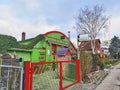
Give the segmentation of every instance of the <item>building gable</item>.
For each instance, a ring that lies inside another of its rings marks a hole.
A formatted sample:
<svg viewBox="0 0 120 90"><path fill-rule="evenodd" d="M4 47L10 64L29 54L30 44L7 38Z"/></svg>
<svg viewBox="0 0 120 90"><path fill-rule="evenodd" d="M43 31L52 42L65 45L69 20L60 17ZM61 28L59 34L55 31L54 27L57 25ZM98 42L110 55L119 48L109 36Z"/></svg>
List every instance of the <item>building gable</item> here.
<svg viewBox="0 0 120 90"><path fill-rule="evenodd" d="M91 41L90 40L88 41L82 41L80 44L79 48L82 49L90 51L92 50L91 45ZM99 39L96 39L95 42L96 46L95 44L95 49L100 49L100 45L101 43Z"/></svg>
<svg viewBox="0 0 120 90"><path fill-rule="evenodd" d="M64 34L58 31L51 31L44 34L45 37L46 35L46 37L51 39L52 40L52 39L57 41L53 42L55 41L50 41L51 43L55 43L58 44L59 42L60 45L64 45L64 47L69 47L68 43L69 45L69 38ZM70 46L72 53L77 53L77 50L71 41L70 42ZM48 39L48 41L49 41L49 40Z"/></svg>

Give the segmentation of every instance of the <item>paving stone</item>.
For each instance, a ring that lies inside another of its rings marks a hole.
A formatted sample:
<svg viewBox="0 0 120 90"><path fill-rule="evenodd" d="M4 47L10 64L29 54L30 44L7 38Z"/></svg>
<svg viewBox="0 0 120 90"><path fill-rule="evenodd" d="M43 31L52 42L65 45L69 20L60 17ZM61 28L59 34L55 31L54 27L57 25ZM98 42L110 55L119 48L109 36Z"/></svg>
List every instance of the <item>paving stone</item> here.
<svg viewBox="0 0 120 90"><path fill-rule="evenodd" d="M120 64L116 66L112 69L111 70L110 72L102 82L94 89L89 88L92 86L86 84L86 86L81 84L80 83L73 86L65 90L120 90Z"/></svg>
<svg viewBox="0 0 120 90"><path fill-rule="evenodd" d="M112 69L111 70L109 74L103 81L100 85L97 86L95 90L120 90L120 80L117 78L120 78L120 71L119 67L120 69L120 64L116 66Z"/></svg>

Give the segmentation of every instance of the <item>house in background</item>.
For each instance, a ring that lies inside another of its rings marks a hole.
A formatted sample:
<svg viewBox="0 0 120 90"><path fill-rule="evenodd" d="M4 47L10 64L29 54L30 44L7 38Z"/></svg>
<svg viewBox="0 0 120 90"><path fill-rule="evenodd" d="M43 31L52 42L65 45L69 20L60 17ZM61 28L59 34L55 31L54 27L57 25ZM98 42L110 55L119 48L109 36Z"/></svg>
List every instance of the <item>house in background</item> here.
<svg viewBox="0 0 120 90"><path fill-rule="evenodd" d="M23 58L24 62L25 61L29 60L33 62L46 61L56 61L60 58L62 57L58 57L57 54L62 48L67 48L71 49L69 50L71 53L69 55L77 53L76 49L73 44L66 35L61 32L57 31L52 31L48 32L44 34L40 34L34 38L28 39L26 41L25 37L25 33L22 33L22 41L17 42L19 43L19 46L16 48L12 48L8 50L8 53L12 54L14 57L14 53L16 53L17 58ZM71 61L71 56L70 59Z"/></svg>
<svg viewBox="0 0 120 90"><path fill-rule="evenodd" d="M103 50L105 55L108 56L110 55L109 48L110 44L110 40L106 40L104 41L103 41L101 45L102 49Z"/></svg>
<svg viewBox="0 0 120 90"><path fill-rule="evenodd" d="M91 43L91 41L89 40L87 41L81 41L79 48L79 49L87 51L92 52ZM95 53L100 53L101 59L105 58L104 57L104 53L102 49L101 48L101 43L100 39L95 39Z"/></svg>
<svg viewBox="0 0 120 90"><path fill-rule="evenodd" d="M65 60L71 60L71 53L69 49L70 48L62 48L57 52L58 60L58 61Z"/></svg>

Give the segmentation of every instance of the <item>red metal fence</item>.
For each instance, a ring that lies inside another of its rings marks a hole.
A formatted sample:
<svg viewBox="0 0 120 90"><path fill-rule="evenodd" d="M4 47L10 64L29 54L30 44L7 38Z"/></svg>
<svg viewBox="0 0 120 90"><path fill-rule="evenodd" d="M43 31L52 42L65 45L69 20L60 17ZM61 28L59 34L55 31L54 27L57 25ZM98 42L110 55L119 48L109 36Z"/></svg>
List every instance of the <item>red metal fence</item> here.
<svg viewBox="0 0 120 90"><path fill-rule="evenodd" d="M36 90L34 89L41 90L63 90L75 84L80 82L81 79L80 74L80 60L76 60L72 61L64 61L48 62L28 62L30 61L25 62L25 69L24 86L24 90Z"/></svg>

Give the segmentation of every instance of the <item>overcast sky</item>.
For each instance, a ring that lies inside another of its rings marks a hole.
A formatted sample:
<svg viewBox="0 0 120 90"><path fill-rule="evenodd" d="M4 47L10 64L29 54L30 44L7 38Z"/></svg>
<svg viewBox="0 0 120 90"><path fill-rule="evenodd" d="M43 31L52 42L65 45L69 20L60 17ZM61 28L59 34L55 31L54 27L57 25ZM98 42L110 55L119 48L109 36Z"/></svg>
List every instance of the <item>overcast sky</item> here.
<svg viewBox="0 0 120 90"><path fill-rule="evenodd" d="M4 34L11 35L17 38L17 40L21 40L21 34L22 32L26 32L26 37L29 38L35 37L36 35L45 33L45 32L53 30L58 30L66 34L67 36L67 32L70 31L71 31L71 38L74 42L77 34L76 32L73 28L75 21L73 17L77 16L80 8L84 8L85 6L89 6L91 7L97 4L97 5L101 5L105 8L106 12L106 16L110 16L111 17L110 21L109 30L107 34L102 34L102 36L100 35L98 36L102 39L111 39L114 35L119 36L120 34L120 0L0 0L0 34Z"/></svg>

